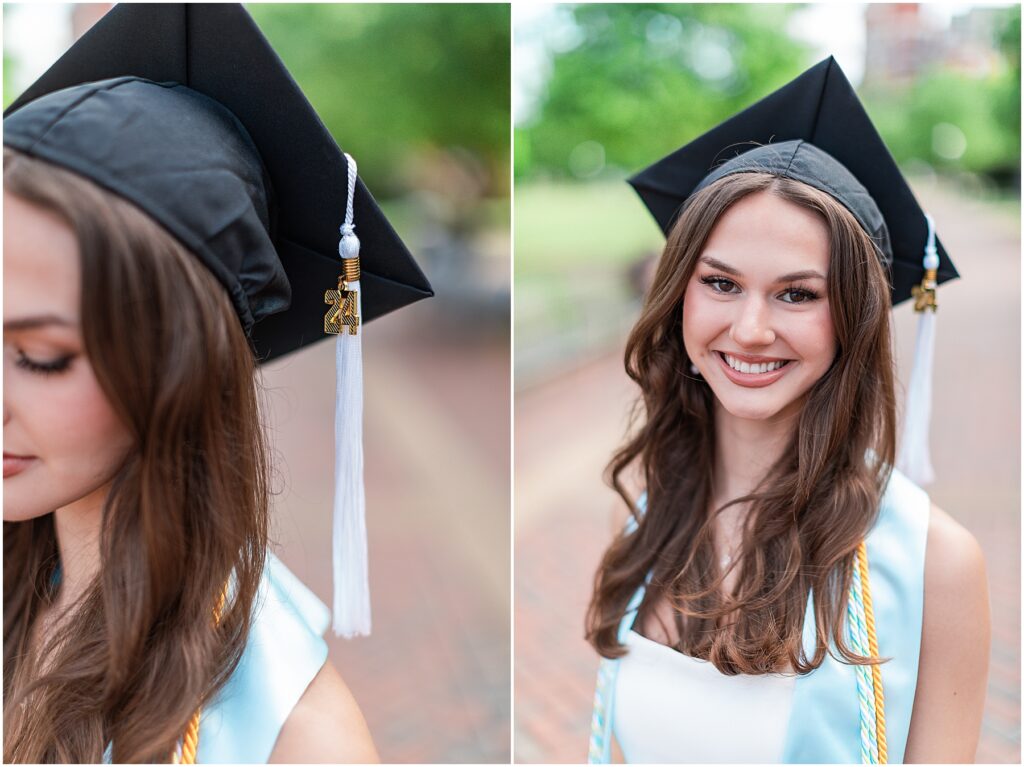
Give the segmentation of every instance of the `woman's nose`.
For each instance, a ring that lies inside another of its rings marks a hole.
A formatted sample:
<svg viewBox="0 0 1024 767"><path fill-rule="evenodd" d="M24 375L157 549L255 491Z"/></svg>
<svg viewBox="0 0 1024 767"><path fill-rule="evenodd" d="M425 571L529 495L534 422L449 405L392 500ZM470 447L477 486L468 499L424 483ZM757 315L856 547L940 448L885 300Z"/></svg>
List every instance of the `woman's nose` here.
<svg viewBox="0 0 1024 767"><path fill-rule="evenodd" d="M775 334L771 325L771 313L764 300L756 297L752 297L742 302L738 308L739 314L731 326L730 337L738 345L744 347L757 347L769 345L775 341Z"/></svg>

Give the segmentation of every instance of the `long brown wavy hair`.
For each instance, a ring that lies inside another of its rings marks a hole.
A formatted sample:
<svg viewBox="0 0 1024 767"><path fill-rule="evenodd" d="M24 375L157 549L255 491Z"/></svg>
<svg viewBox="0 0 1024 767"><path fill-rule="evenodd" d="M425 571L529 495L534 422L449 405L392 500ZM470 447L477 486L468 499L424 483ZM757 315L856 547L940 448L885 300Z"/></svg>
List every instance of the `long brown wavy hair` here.
<svg viewBox="0 0 1024 767"><path fill-rule="evenodd" d="M33 623L59 590L59 554L52 513L22 522L4 522L4 762L101 762L110 743L113 762L167 762L194 711L213 697L236 667L245 645L268 540L269 452L260 417L256 357L224 289L204 266L145 213L82 177L5 148L4 190L60 216L75 233L80 250L82 331L85 351L105 396L133 436L133 447L116 474L102 512L99 573L79 602L37 650L30 645ZM216 625L212 613L230 576L231 591Z"/></svg>
<svg viewBox="0 0 1024 767"><path fill-rule="evenodd" d="M832 197L801 182L765 173L742 173L724 177L692 196L673 227L639 318L627 341L624 366L642 392L632 414L631 435L608 464L607 480L632 511L638 525L633 533L621 532L607 550L598 569L586 620L586 638L603 657L614 658L626 654L616 632L629 600L650 571L652 576L636 618L639 627L663 599L672 605L679 652L710 661L724 674L765 674L789 667L802 675L819 666L827 655L829 635L845 662L868 663L848 647L842 629L855 549L874 523L895 454L895 406L888 275L871 240L849 211ZM827 292L838 350L830 368L809 390L795 429L784 451L754 491L711 511L714 444L714 394L703 380L685 374L690 364L682 339L683 295L705 244L719 217L739 199L757 192L770 193L818 214L828 227L830 246ZM721 587L728 572L719 567L713 540L713 520L725 507L749 501L734 593L726 595ZM818 647L808 659L801 640L808 595L812 591ZM646 513L639 514L622 478L627 470L643 477L646 488Z"/></svg>

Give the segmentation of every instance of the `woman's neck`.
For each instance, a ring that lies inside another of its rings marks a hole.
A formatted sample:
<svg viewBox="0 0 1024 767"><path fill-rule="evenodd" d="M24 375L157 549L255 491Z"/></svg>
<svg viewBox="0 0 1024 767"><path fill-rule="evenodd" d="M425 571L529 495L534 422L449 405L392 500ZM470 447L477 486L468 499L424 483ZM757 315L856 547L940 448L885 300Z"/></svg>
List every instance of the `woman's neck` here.
<svg viewBox="0 0 1024 767"><path fill-rule="evenodd" d="M789 415L773 420L755 420L736 418L716 402L715 409L715 449L712 491L716 508L735 498L752 493L775 462L779 459L796 425L797 415Z"/></svg>
<svg viewBox="0 0 1024 767"><path fill-rule="evenodd" d="M61 563L61 584L56 602L53 606L54 617L60 616L83 595L99 571L100 561L99 540L103 505L110 490L110 482L84 497L56 510L54 514L55 531Z"/></svg>

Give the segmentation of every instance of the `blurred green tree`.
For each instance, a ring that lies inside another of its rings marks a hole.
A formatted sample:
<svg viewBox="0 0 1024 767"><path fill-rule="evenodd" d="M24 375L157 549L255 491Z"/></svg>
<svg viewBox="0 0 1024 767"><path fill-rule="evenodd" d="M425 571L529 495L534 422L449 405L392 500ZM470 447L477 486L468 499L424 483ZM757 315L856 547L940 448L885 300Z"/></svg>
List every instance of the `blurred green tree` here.
<svg viewBox="0 0 1024 767"><path fill-rule="evenodd" d="M637 169L735 113L812 64L809 48L789 38L785 26L796 4L645 4L583 4L570 9L578 45L555 56L549 81L534 119L516 130L516 175L523 178L535 173L556 176L594 177L609 167Z"/></svg>
<svg viewBox="0 0 1024 767"><path fill-rule="evenodd" d="M3 104L4 110L11 103L18 94L14 88L14 79L17 65L16 61L5 48L3 52L3 77L2 81L3 93ZM9 10L7 4L3 5L3 18L6 24Z"/></svg>
<svg viewBox="0 0 1024 767"><path fill-rule="evenodd" d="M1005 63L1002 69L988 76L981 77L938 66L908 84L880 84L862 93L868 110L896 160L901 163L923 162L939 170L964 171L986 175L1004 186L1019 186L1020 158L1020 5L1004 9L996 26L994 45Z"/></svg>
<svg viewBox="0 0 1024 767"><path fill-rule="evenodd" d="M386 196L408 187L409 167L438 152L447 153L482 176L485 194L508 195L509 171L510 75L510 7L505 4L361 4L251 3L246 6L341 146L358 158L361 170L374 179L376 189Z"/></svg>
<svg viewBox="0 0 1024 767"><path fill-rule="evenodd" d="M790 38L787 28L797 4L585 4L570 7L566 15L573 34L562 34L555 47L549 78L534 115L516 128L515 178L567 177L585 180L636 170L685 143L765 95L815 62L808 46ZM1006 65L997 73L984 78L939 67L906 84L879 85L861 92L868 110L898 163L922 162L936 168L985 174L1006 186L1019 186L1020 152L1020 5L1000 10L993 43Z"/></svg>

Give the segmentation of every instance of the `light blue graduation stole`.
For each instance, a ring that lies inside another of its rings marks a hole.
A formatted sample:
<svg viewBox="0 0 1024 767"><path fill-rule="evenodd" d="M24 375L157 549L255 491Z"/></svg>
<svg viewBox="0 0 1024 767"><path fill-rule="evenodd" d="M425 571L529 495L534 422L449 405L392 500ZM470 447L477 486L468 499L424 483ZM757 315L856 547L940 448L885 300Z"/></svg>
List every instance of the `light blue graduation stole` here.
<svg viewBox="0 0 1024 767"><path fill-rule="evenodd" d="M927 493L894 468L881 500L880 513L866 540L871 599L880 657L892 658L880 666L884 687L885 749L888 763L903 763L917 681L922 622L925 548L931 505ZM783 751L782 763L877 763L879 748L864 713L873 702L869 668L838 662L830 653L818 668L796 679ZM602 659L595 694L588 762L610 763L618 660ZM864 634L863 613L858 613L851 597L845 629L854 649L860 653ZM643 585L635 592L619 625L618 640L624 643L646 591ZM808 656L813 656L817 643L812 598L809 594L803 629L803 645ZM626 533L634 531L637 522L630 517ZM643 495L637 504L643 514L646 499ZM864 586L856 576L853 591Z"/></svg>
<svg viewBox="0 0 1024 767"><path fill-rule="evenodd" d="M330 615L327 607L268 549L247 642L238 666L215 697L201 712L196 763L260 764L268 761L281 730L296 704L327 659L328 649L322 634L329 625ZM104 756L104 764L112 761L112 744L108 744ZM181 744L179 740L175 763L180 758Z"/></svg>

